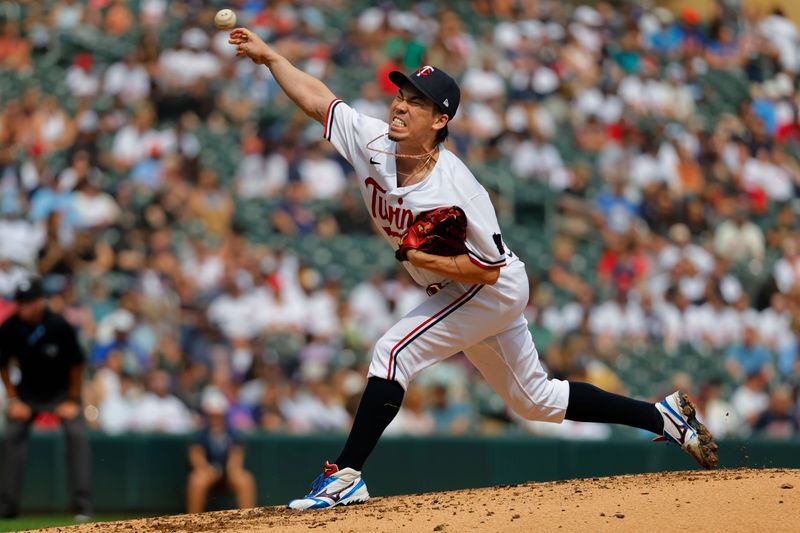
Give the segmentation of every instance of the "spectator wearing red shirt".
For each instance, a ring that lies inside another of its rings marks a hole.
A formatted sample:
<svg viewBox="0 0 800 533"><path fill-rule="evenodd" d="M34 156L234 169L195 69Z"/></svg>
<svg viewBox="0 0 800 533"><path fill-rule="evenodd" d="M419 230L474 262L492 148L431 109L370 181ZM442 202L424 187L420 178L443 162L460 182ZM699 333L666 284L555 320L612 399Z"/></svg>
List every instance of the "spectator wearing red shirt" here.
<svg viewBox="0 0 800 533"><path fill-rule="evenodd" d="M597 267L597 278L607 288L613 288L615 292L626 293L635 287L644 277L648 270L648 264L647 257L637 244L635 238L616 238L610 241L609 247L600 258Z"/></svg>

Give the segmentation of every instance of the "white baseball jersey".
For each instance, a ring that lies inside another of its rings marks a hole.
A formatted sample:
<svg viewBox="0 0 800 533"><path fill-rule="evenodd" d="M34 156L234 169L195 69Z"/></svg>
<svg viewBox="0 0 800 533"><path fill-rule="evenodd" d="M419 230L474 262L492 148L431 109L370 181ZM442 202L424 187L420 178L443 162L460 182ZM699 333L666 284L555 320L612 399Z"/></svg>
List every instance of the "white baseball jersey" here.
<svg viewBox="0 0 800 533"><path fill-rule="evenodd" d="M486 267L504 266L519 259L508 251L503 241L494 209L487 192L470 171L455 155L440 145L438 159L430 174L423 181L404 187L398 187L394 156L370 150L366 146L372 141L371 147L392 154L396 151L396 143L385 136L389 128L386 122L361 114L337 98L331 102L326 119L325 136L355 169L362 195L368 211L380 233L396 251L400 237L421 212L441 207L457 206L464 210L467 221L467 234L466 245L469 257L476 264ZM416 282L424 286L444 281L440 275L417 267L408 262L402 263Z"/></svg>
<svg viewBox="0 0 800 533"><path fill-rule="evenodd" d="M464 210L467 220L466 246L470 260L483 267L502 267L495 285L469 284L443 279L440 274L403 263L416 282L424 286L441 282L445 287L410 312L381 337L375 345L369 375L397 381L406 389L415 375L425 368L458 352L463 352L500 396L519 414L527 419L560 422L565 415L569 394L568 382L548 378L541 364L523 312L528 300L528 281L524 265L503 243L495 212L487 192L458 158L440 145L438 159L430 174L423 181L404 187L397 187L395 158L396 144L385 135L390 127L386 122L360 114L342 101L335 98L329 105L323 134L355 169L366 208L383 237L396 251L399 238L421 212L440 207L457 206ZM368 144L382 152L370 151Z"/></svg>

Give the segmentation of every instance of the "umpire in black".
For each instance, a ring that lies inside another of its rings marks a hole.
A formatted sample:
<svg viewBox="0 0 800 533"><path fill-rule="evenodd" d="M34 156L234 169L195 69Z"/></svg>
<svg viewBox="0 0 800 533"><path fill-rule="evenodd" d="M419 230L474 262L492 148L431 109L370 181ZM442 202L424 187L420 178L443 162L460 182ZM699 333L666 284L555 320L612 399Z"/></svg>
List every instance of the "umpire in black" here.
<svg viewBox="0 0 800 533"><path fill-rule="evenodd" d="M0 516L8 518L18 515L27 442L31 424L39 411L51 412L58 416L65 430L67 459L72 501L77 520L87 520L92 514L90 495L90 455L81 405L82 376L85 356L78 342L76 331L63 317L48 310L40 281L33 279L23 281L15 290L16 311L0 327L0 373L8 398L7 422L4 441L2 481L0 496ZM10 379L9 364L14 359L22 376L15 386Z"/></svg>

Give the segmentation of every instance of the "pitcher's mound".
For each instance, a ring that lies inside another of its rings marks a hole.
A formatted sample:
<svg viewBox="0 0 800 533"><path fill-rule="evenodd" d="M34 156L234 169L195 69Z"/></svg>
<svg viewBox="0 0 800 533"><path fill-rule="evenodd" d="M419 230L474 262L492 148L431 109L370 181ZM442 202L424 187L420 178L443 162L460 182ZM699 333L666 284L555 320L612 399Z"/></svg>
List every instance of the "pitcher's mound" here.
<svg viewBox="0 0 800 533"><path fill-rule="evenodd" d="M724 531L800 531L800 469L737 469L735 470L674 472L527 484L373 499L366 504L321 511L297 512L278 507L177 516L59 528L64 533L88 533L100 531L117 533L201 531L230 532L306 532L310 529L334 532L363 532L582 531L655 531L659 530Z"/></svg>

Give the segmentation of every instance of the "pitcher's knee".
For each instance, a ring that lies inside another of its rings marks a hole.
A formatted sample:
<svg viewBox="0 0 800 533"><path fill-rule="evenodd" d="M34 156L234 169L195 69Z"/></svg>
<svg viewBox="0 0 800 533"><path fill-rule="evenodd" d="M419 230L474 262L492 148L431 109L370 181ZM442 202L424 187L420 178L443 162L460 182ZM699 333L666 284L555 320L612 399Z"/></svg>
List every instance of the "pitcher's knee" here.
<svg viewBox="0 0 800 533"><path fill-rule="evenodd" d="M373 358L378 357L384 360L388 360L389 356L391 355L392 349L396 341L393 342L385 333L375 344L373 350Z"/></svg>
<svg viewBox="0 0 800 533"><path fill-rule="evenodd" d="M406 390L411 378L406 372L401 360L399 366L397 355L394 351L397 341L396 339L390 339L385 335L377 341L373 350L373 354L368 373L368 377L377 377L398 382Z"/></svg>
<svg viewBox="0 0 800 533"><path fill-rule="evenodd" d="M510 407L519 415L528 420L554 422L559 423L563 421L568 403L569 392L567 382L555 379L549 379L539 382L533 390L513 394L510 400Z"/></svg>

